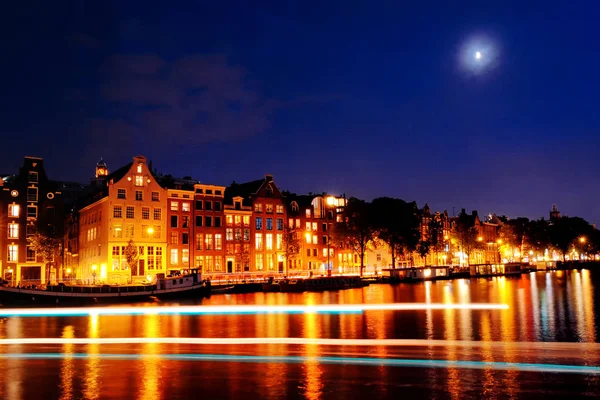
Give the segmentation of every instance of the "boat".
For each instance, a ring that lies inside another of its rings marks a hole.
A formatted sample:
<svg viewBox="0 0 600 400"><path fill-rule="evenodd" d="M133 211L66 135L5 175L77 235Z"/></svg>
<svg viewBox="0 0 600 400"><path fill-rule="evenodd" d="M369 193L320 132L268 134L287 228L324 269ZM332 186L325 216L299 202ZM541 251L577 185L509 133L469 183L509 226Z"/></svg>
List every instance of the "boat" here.
<svg viewBox="0 0 600 400"><path fill-rule="evenodd" d="M391 268L383 269L382 272L384 281L394 282L403 281L420 281L433 280L450 279L451 273L451 268L448 266L426 266L424 267L416 267L392 269Z"/></svg>
<svg viewBox="0 0 600 400"><path fill-rule="evenodd" d="M232 286L219 286L211 287L211 294L223 294L232 293L234 290L236 286L234 285L230 285Z"/></svg>
<svg viewBox="0 0 600 400"><path fill-rule="evenodd" d="M521 275L522 271L522 263L507 263L505 264L474 264L470 265L470 276L473 277L496 276Z"/></svg>
<svg viewBox="0 0 600 400"><path fill-rule="evenodd" d="M278 283L282 292L293 292L316 291L335 290L364 287L369 285L369 283L364 281L358 276L329 276L327 277L299 278L297 279L286 279L282 280Z"/></svg>
<svg viewBox="0 0 600 400"><path fill-rule="evenodd" d="M263 284L262 282L262 288L263 292L281 292L281 287L279 282L275 282L273 277L269 277Z"/></svg>
<svg viewBox="0 0 600 400"><path fill-rule="evenodd" d="M162 274L158 274L155 282L145 284L125 285L69 285L62 283L55 285L49 285L45 288L0 286L0 303L4 304L17 303L66 304L73 303L77 304L92 303L111 303L145 301L155 298L161 299L172 299L199 298L209 296L211 291L210 282L201 280L201 273L196 269L192 269L190 273L176 276L166 276Z"/></svg>

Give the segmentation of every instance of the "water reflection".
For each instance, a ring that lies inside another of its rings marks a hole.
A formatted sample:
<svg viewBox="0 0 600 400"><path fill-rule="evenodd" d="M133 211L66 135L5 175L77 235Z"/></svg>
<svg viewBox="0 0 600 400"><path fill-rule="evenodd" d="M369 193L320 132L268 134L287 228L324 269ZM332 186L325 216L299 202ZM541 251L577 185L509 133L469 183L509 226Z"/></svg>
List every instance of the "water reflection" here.
<svg viewBox="0 0 600 400"><path fill-rule="evenodd" d="M83 394L86 399L98 399L100 395L99 391L100 387L99 385L100 373L100 362L99 358L93 356L100 353L100 345L96 344L87 344L87 353L91 356L86 360L85 373L83 385ZM99 337L99 316L96 314L91 314L88 319L88 337L93 338Z"/></svg>
<svg viewBox="0 0 600 400"><path fill-rule="evenodd" d="M218 296L203 300L203 304L264 304L383 303L421 301L428 303L506 302L510 309L501 311L440 310L436 311L377 311L358 314L278 314L193 316L185 315L105 316L57 318L53 317L6 318L0 325L0 335L8 337L118 337L133 336L156 337L241 337L378 338L480 340L486 342L480 347L428 346L420 348L303 346L282 345L238 346L202 346L145 344L129 348L110 345L65 345L52 347L8 345L0 349L4 353L41 352L63 352L65 357L59 360L32 360L5 357L0 363L0 398L14 399L29 398L47 388L53 388L56 398L108 398L128 395L140 398L194 398L199 394L189 387L200 383L207 388L201 394L213 397L293 397L299 395L309 399L328 397L329 393L339 393L339 397L415 397L460 399L471 396L477 398L516 397L535 389L598 393L600 377L559 374L548 375L514 370L504 371L493 369L473 370L450 368L399 368L358 365L328 365L316 363L317 356L382 357L441 360L480 360L494 362L540 362L568 364L574 361L598 366L598 354L575 355L558 358L539 352L510 348L500 351L489 342L502 341L597 341L596 307L600 303L594 285L600 282L599 275L586 271L528 273L516 278L470 279L395 285L379 285L337 292L294 294L278 293ZM310 358L300 364L227 362L175 361L151 357L160 353L197 352L264 355L302 355ZM137 361L121 361L92 356L111 352L142 353L150 357ZM92 357L83 360L75 359L74 353L89 353Z"/></svg>
<svg viewBox="0 0 600 400"><path fill-rule="evenodd" d="M61 400L69 400L74 397L73 393L74 373L75 370L73 357L74 349L74 345L66 342L63 346L62 350L64 357L61 363L60 389L61 393ZM62 338L75 338L73 325L64 326Z"/></svg>
<svg viewBox="0 0 600 400"><path fill-rule="evenodd" d="M143 367L140 374L141 386L138 397L140 399L155 399L160 398L159 381L160 383L160 368L161 360L157 357L152 357L160 353L159 344L153 343L146 343L142 351L145 357L142 362ZM155 314L151 314L144 317L143 321L144 331L144 337L155 338L160 336L160 323L159 316Z"/></svg>

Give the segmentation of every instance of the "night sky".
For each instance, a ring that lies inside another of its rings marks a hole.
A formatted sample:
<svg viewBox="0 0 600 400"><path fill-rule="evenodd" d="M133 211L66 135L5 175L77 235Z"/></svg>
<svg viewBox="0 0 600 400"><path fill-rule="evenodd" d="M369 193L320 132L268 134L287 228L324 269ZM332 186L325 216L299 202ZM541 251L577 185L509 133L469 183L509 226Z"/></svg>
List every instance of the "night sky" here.
<svg viewBox="0 0 600 400"><path fill-rule="evenodd" d="M3 7L0 115L0 173L17 171L25 154L44 157L50 178L88 182L101 156L113 170L129 162L134 154L146 155L159 171L219 185L258 179L271 172L280 187L299 193L324 191L369 199L386 195L429 204L435 210L479 209L480 214L496 213L512 216L545 217L554 202L563 213L600 223L600 97L600 2L516 1L430 2L408 1L194 2L160 2L156 1L57 1L11 2ZM473 54L481 48L483 57L477 62Z"/></svg>

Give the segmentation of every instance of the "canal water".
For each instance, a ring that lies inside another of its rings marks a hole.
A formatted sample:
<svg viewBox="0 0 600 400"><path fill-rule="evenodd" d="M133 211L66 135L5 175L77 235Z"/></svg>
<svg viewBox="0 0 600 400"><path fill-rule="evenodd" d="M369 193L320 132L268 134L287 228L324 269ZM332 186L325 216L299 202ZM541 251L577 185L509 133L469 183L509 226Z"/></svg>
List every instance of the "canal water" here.
<svg viewBox="0 0 600 400"><path fill-rule="evenodd" d="M271 293L216 295L198 302L203 305L373 304L414 302L425 303L504 303L510 307L505 310L366 311L361 313L196 315L102 315L63 317L10 317L0 319L0 338L118 338L141 337L216 338L253 338L415 339L410 346L393 346L375 342L370 345L271 344L240 344L230 343L203 345L185 343L103 344L3 344L0 348L0 399L84 399L291 398L321 399L398 398L460 399L471 398L563 398L592 397L600 395L600 348L597 344L600 324L600 271L581 270L531 273L512 278L500 277L390 285L373 285L363 288L332 292L299 294Z"/></svg>

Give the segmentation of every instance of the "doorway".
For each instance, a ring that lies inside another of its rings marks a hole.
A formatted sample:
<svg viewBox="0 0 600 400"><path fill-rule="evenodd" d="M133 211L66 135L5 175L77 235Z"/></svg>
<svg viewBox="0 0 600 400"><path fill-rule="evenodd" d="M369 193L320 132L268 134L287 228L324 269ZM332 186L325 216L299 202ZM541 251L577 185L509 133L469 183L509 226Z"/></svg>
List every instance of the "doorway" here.
<svg viewBox="0 0 600 400"><path fill-rule="evenodd" d="M284 269L284 265L283 261L279 261L278 264L278 269L279 273L283 273Z"/></svg>
<svg viewBox="0 0 600 400"><path fill-rule="evenodd" d="M227 260L227 273L232 273L233 271L233 261L231 260Z"/></svg>

